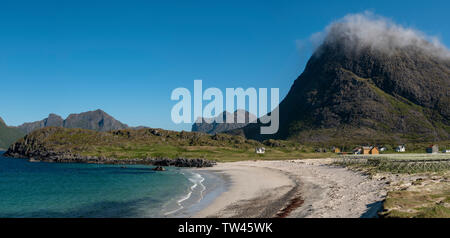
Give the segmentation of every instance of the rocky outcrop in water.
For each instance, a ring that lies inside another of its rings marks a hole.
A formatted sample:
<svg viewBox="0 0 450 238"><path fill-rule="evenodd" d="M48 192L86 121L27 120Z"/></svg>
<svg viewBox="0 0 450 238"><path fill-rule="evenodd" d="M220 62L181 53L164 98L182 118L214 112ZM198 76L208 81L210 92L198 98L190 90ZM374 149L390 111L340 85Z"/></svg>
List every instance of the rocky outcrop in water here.
<svg viewBox="0 0 450 238"><path fill-rule="evenodd" d="M151 170L158 171L165 171L166 169L164 167L160 166L157 166Z"/></svg>

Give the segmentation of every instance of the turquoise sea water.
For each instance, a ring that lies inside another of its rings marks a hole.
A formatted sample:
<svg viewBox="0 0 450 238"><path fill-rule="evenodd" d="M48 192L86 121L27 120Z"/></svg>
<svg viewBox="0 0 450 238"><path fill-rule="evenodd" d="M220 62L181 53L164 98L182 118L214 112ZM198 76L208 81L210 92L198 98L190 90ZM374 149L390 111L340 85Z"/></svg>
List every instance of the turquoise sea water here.
<svg viewBox="0 0 450 238"><path fill-rule="evenodd" d="M0 217L159 217L174 216L191 205L201 200L205 189L203 176L191 170L169 167L167 171L161 172L151 171L152 166L136 165L109 165L30 162L25 159L14 159L2 157L0 153Z"/></svg>

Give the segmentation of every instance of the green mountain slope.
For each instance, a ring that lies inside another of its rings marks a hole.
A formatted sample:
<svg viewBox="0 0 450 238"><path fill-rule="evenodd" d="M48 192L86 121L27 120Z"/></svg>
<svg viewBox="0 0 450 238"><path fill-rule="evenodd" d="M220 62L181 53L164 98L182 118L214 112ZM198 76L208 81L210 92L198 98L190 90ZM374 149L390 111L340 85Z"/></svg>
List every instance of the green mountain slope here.
<svg viewBox="0 0 450 238"><path fill-rule="evenodd" d="M8 127L5 123L0 117L0 149L5 149L7 148L14 142L25 135L22 131L17 128L9 127Z"/></svg>

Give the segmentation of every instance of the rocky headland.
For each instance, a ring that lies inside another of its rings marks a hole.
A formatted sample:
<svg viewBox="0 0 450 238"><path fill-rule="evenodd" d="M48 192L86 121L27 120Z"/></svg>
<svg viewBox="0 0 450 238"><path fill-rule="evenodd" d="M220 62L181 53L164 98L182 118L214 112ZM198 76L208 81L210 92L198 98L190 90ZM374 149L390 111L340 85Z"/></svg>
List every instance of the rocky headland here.
<svg viewBox="0 0 450 238"><path fill-rule="evenodd" d="M63 163L84 163L107 164L140 164L160 166L190 167L194 167L198 168L205 167L210 167L215 166L216 162L203 159L181 158L177 158L173 159L169 158L141 158L121 159L92 156L81 156L76 154L55 152L53 151L27 150L17 149L13 147L7 150L2 156L20 159L27 158L32 162L36 162L40 161L44 162Z"/></svg>

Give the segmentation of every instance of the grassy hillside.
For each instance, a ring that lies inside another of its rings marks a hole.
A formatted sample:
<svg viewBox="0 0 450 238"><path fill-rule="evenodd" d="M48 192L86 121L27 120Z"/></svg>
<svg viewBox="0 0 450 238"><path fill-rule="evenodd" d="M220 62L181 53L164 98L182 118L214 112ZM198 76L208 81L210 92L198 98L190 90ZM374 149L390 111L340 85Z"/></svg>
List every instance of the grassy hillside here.
<svg viewBox="0 0 450 238"><path fill-rule="evenodd" d="M293 141L274 140L272 139L261 142L227 134L220 134L212 135L196 132L178 132L159 129L128 129L105 132L99 132L91 130L48 127L33 132L18 141L14 146L15 152L24 155L25 157L36 156L36 152L47 152L51 153L101 157L120 159L147 158L202 158L219 161L230 161L264 159L286 159L315 158L335 156L331 153L315 153L318 149L330 151L330 147L325 144L300 144ZM423 152L430 143L407 143L407 152ZM342 144L337 141L334 145L345 151L351 151L357 144ZM266 153L261 155L255 153L255 147L266 147ZM392 153L397 144L382 144L388 148L388 152ZM450 141L439 143L440 148L450 148Z"/></svg>
<svg viewBox="0 0 450 238"><path fill-rule="evenodd" d="M12 128L7 126L0 119L0 149L5 149L7 148L14 142L25 135L23 132L16 128Z"/></svg>
<svg viewBox="0 0 450 238"><path fill-rule="evenodd" d="M83 156L90 156L120 159L147 158L201 158L218 161L229 161L263 159L265 158L278 159L314 158L332 156L328 153L312 153L313 148L294 144L289 142L273 141L267 141L265 145L259 142L242 137L223 134L211 135L195 132L178 132L159 129L141 129L137 130L127 129L108 132L99 132L90 130L50 127L34 131L18 141L13 147L17 150L26 153L32 154L39 151L39 153L45 152L62 154L67 153ZM255 154L255 147L266 147L266 153L262 155Z"/></svg>

